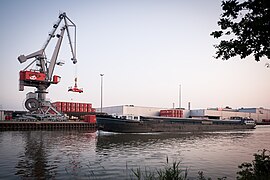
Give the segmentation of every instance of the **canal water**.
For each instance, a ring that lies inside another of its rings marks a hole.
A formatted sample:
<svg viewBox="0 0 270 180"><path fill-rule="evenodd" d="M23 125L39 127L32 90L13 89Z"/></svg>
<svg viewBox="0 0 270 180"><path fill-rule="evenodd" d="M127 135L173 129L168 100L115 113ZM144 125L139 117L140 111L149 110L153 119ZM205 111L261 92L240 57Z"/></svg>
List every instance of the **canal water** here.
<svg viewBox="0 0 270 180"><path fill-rule="evenodd" d="M216 132L173 134L160 133L148 134L124 134L103 132L53 131L10 131L0 132L0 179L43 179L135 179L133 172L140 168L143 173L146 171L156 171L166 165L167 159L169 164L176 162L180 162L180 167L187 170L189 179L195 179L198 175L198 171L203 171L205 176L214 179L225 176L229 179L235 179L237 175L238 167L242 162L250 162L254 159L253 154L257 152L261 149L270 149L270 126L258 126L253 130L240 130L234 131Z"/></svg>

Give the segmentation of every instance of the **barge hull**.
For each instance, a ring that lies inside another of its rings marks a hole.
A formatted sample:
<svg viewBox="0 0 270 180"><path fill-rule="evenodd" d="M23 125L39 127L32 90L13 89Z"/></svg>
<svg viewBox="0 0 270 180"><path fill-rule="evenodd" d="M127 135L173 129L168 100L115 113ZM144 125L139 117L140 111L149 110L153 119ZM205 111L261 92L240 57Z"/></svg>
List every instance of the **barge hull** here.
<svg viewBox="0 0 270 180"><path fill-rule="evenodd" d="M106 117L97 117L97 122L98 130L109 131L109 132L132 133L138 133L161 132L189 132L212 131L234 130L241 129L254 129L256 125L248 125L240 123L234 123L236 122L229 123L224 121L224 123L220 122L219 124L202 124L201 121L193 122L195 121L187 122L191 120L187 119L183 119L183 121L172 121L152 120L142 121L124 120Z"/></svg>

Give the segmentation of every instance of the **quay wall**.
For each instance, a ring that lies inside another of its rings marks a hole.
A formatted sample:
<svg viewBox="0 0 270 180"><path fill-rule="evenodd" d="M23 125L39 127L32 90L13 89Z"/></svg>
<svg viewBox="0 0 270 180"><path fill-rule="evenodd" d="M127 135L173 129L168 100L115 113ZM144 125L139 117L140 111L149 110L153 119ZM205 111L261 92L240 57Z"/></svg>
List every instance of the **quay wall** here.
<svg viewBox="0 0 270 180"><path fill-rule="evenodd" d="M0 121L0 131L7 131L30 130L87 130L96 131L96 123L80 122L42 122L44 121L36 122L25 122L7 121Z"/></svg>

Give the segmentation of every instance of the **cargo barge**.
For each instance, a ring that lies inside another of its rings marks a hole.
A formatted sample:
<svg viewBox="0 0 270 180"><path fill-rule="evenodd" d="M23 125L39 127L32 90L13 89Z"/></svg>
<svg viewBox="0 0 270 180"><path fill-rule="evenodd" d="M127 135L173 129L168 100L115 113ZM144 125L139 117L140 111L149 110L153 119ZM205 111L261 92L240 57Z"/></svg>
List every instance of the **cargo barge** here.
<svg viewBox="0 0 270 180"><path fill-rule="evenodd" d="M108 115L98 115L97 118L97 126L98 130L108 131L109 132L132 133L140 133L163 132L189 132L212 131L232 130L239 129L254 129L256 125L254 120L247 119L235 120L218 120L204 119L182 118L169 117L151 116L129 116L132 118L123 117L119 117Z"/></svg>

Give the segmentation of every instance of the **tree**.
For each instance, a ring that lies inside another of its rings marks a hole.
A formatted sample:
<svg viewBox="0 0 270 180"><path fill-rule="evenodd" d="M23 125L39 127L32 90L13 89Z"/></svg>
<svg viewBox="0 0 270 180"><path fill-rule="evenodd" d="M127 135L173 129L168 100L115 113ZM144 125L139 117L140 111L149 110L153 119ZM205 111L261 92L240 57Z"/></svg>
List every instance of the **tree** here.
<svg viewBox="0 0 270 180"><path fill-rule="evenodd" d="M265 56L270 60L270 0L249 0L238 2L238 0L224 0L221 5L223 12L218 22L219 27L220 26L221 30L212 32L213 33L209 34L215 38L219 38L223 37L219 44L213 46L217 49L215 58L222 58L222 60L226 60L237 55L242 59L252 54L255 58L256 61L260 61L261 57Z"/></svg>

